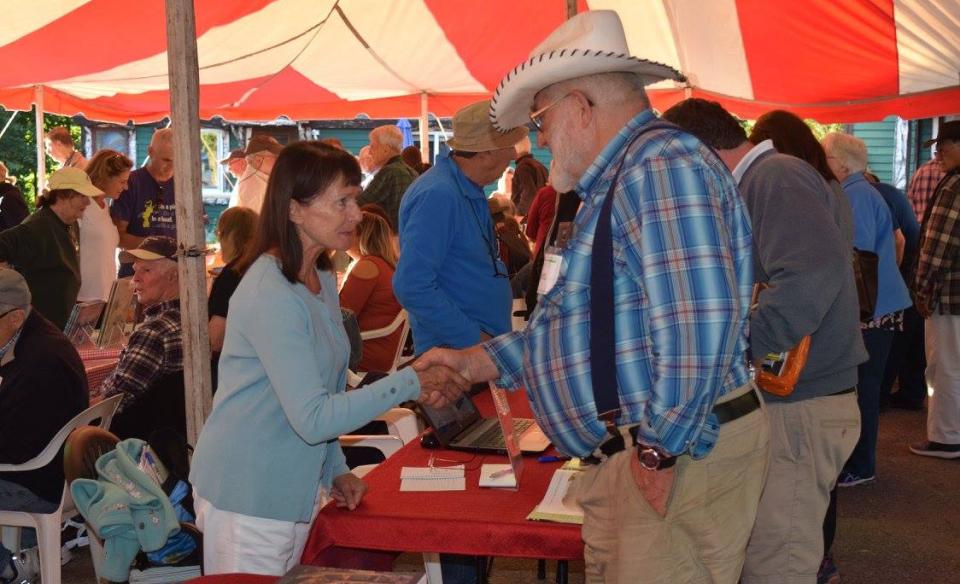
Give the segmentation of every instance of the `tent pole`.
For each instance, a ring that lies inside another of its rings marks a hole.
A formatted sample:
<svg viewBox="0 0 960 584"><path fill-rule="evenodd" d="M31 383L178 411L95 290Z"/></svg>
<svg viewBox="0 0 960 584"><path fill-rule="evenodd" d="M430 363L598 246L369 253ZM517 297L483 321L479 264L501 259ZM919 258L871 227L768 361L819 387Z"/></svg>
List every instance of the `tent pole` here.
<svg viewBox="0 0 960 584"><path fill-rule="evenodd" d="M423 163L429 163L430 143L429 137L428 100L428 95L424 90L420 95L420 109L419 126L420 138L421 158Z"/></svg>
<svg viewBox="0 0 960 584"><path fill-rule="evenodd" d="M35 118L36 154L37 165L36 194L38 198L46 187L47 180L46 173L46 157L44 139L44 119L43 86L37 84L34 88Z"/></svg>
<svg viewBox="0 0 960 584"><path fill-rule="evenodd" d="M205 239L200 164L199 80L194 7L192 0L166 0L167 50L174 150L177 234L180 257L178 262L182 327L184 378L188 442L195 444L212 403L209 336L207 326Z"/></svg>

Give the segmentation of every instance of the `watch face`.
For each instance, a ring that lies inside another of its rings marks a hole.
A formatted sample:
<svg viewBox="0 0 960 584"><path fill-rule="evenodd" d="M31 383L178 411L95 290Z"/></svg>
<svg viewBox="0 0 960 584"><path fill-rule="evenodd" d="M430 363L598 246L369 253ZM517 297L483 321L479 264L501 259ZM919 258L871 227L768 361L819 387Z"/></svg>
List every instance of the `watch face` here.
<svg viewBox="0 0 960 584"><path fill-rule="evenodd" d="M661 460L658 452L651 448L644 448L638 451L638 456L640 464L649 470L656 470L659 466Z"/></svg>

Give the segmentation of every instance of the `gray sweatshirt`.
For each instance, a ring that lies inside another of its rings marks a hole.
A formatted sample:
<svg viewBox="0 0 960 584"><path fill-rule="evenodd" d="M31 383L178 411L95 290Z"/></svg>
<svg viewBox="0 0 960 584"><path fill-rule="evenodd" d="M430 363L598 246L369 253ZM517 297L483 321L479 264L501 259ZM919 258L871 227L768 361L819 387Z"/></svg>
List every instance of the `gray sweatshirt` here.
<svg viewBox="0 0 960 584"><path fill-rule="evenodd" d="M750 317L750 339L753 356L784 351L793 347L806 335L812 335L808 359L794 392L785 399L763 392L766 401L796 401L832 394L857 385L857 364L867 360L859 325L859 308L852 266L853 231L852 212L846 199L838 195L813 167L800 159L770 151L760 155L746 170L738 184L752 221L754 242L754 278L768 286L759 296L759 306Z"/></svg>

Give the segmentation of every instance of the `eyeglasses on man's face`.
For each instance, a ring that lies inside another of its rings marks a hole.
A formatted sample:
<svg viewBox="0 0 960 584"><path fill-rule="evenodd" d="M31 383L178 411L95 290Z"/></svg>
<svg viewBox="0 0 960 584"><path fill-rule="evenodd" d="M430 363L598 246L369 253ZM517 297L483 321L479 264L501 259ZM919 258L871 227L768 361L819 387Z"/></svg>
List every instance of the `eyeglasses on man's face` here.
<svg viewBox="0 0 960 584"><path fill-rule="evenodd" d="M530 119L533 126L537 131L542 131L543 127L543 118L547 111L557 105L566 98L574 94L577 91L571 91L553 100L547 105L529 114ZM592 107L596 104L592 100L581 92L589 106Z"/></svg>

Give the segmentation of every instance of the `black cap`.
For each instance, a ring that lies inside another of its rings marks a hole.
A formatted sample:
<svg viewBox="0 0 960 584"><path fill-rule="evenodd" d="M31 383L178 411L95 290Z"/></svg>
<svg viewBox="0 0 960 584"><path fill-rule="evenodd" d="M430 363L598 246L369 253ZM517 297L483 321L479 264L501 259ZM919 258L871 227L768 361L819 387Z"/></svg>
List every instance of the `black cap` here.
<svg viewBox="0 0 960 584"><path fill-rule="evenodd" d="M119 254L119 259L121 263L132 263L138 260L144 260L148 261L162 259L177 260L177 244L172 238L163 236L151 236L144 239L139 246L135 249L124 251Z"/></svg>
<svg viewBox="0 0 960 584"><path fill-rule="evenodd" d="M924 147L929 147L935 143L945 140L960 141L960 121L949 121L940 125L937 136L935 138L928 140L924 143Z"/></svg>

